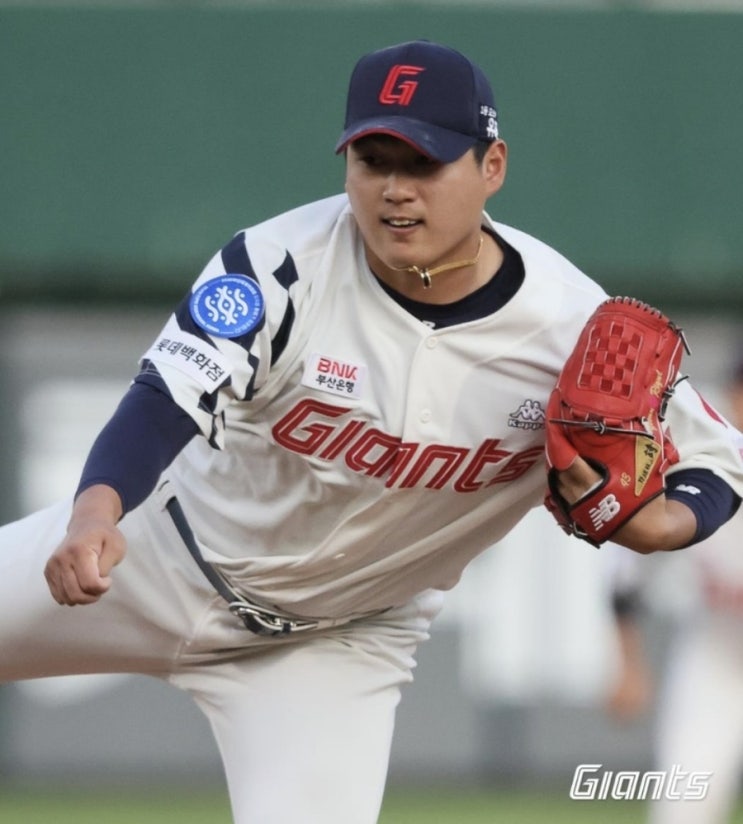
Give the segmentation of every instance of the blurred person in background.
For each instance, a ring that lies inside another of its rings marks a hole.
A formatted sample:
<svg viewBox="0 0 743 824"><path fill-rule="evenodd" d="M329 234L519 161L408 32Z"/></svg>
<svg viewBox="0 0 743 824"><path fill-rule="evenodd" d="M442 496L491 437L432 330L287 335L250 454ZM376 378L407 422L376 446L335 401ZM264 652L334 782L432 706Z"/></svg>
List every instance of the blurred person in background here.
<svg viewBox="0 0 743 824"><path fill-rule="evenodd" d="M671 771L675 766L685 772L711 773L705 798L689 800L662 797L648 802L647 824L727 824L732 818L740 794L743 769L743 583L743 508L711 537L673 558L685 567L677 583L691 582L686 595L677 603L672 642L656 696L656 668L649 655L642 611L653 608L647 593L648 573L665 575L669 558L665 555L657 567L655 558L644 557L612 545L614 605L618 628L620 664L617 680L609 698L609 711L619 719L637 718L656 707L654 770ZM729 372L720 409L736 427L743 427L743 357Z"/></svg>

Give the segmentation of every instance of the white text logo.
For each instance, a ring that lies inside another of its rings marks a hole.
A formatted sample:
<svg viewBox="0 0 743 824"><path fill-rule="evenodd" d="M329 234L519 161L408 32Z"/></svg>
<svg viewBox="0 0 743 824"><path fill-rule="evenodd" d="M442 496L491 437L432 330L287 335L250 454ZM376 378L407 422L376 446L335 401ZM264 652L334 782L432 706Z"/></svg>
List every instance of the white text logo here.
<svg viewBox="0 0 743 824"><path fill-rule="evenodd" d="M712 772L684 771L680 765L674 765L670 770L648 771L617 771L603 770L602 764L582 764L576 768L570 790L570 798L576 800L657 800L663 798L671 800L701 800L706 797Z"/></svg>
<svg viewBox="0 0 743 824"><path fill-rule="evenodd" d="M589 510L589 514L593 525L596 530L600 529L602 525L610 521L619 513L621 507L614 494L609 494L598 502L597 506Z"/></svg>

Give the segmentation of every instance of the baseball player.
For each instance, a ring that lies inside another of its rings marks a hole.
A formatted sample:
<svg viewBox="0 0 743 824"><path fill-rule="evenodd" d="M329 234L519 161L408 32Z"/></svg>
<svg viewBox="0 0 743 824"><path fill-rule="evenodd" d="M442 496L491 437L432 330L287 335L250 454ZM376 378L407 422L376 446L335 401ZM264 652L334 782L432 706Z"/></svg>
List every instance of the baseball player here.
<svg viewBox="0 0 743 824"><path fill-rule="evenodd" d="M655 769L669 773L676 766L687 776L695 773L706 776L704 797L691 798L665 793L649 803L647 824L724 824L731 821L739 795L743 760L743 708L740 697L743 686L743 554L740 549L743 532L743 509L716 532L677 559L688 585L683 606L677 607L675 630L657 701ZM641 569L648 561L619 547L612 549L614 592L619 613L620 647L623 652L612 708L625 716L634 716L649 708L653 691L653 669L646 659L638 608L652 609L650 586L655 576L663 573L663 568ZM743 362L732 371L727 382L723 408L737 425L743 425Z"/></svg>
<svg viewBox="0 0 743 824"><path fill-rule="evenodd" d="M545 410L550 393L588 318L607 297L602 289L556 252L527 234L493 221L482 209L504 182L507 158L491 89L482 71L463 55L436 43L415 40L362 56L350 77L345 125L335 150L345 156L345 193L286 212L236 234L210 261L142 357L139 373L91 450L73 498L0 529L0 681L81 672L140 672L161 678L190 693L208 717L222 756L236 823L372 824L379 815L400 688L411 680L417 645L426 638L444 592L454 586L468 561L498 540L545 496ZM686 383L679 385L666 413L680 457L669 473L668 489L620 523L611 535L642 552L680 547L712 531L732 514L743 492L743 469L728 431ZM552 499L579 504L603 472L578 455L563 466L563 454L552 472ZM605 495L595 509L606 524L616 512ZM671 486L679 476L699 494Z"/></svg>

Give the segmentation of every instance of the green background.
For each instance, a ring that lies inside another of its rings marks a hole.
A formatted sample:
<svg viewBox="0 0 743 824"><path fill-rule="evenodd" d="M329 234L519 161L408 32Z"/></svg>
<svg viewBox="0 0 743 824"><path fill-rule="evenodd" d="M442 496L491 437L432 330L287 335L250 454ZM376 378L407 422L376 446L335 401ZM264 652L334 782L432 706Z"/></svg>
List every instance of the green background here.
<svg viewBox="0 0 743 824"><path fill-rule="evenodd" d="M388 794L378 824L546 824L643 824L646 814L645 803L638 801L573 801L567 793L553 790L528 792L517 789L406 789L392 788ZM0 796L0 819L6 824L131 824L229 824L231 818L226 794L215 791L198 792L176 786L170 791L104 791L47 793L13 792ZM732 814L729 824L743 824L743 808L739 807Z"/></svg>
<svg viewBox="0 0 743 824"><path fill-rule="evenodd" d="M386 800L378 824L546 824L641 824L644 820L644 804L638 801L572 801L566 792L531 793L518 790L436 789L401 790L392 788ZM226 794L214 792L198 793L174 786L170 792L109 792L93 791L86 793L11 793L0 798L0 819L5 824L124 824L228 824L231 820ZM739 824L743 817L735 817L729 824ZM332 792L332 783L328 784L328 792Z"/></svg>
<svg viewBox="0 0 743 824"><path fill-rule="evenodd" d="M0 295L7 300L156 299L180 295L210 256L240 228L295 205L341 190L344 164L332 151L342 125L347 78L356 60L364 51L423 36L460 48L481 64L494 82L503 135L510 146L510 170L505 189L489 205L495 217L547 240L615 293L632 294L656 303L734 310L743 305L741 215L743 116L743 15L633 12L556 12L400 3L379 6L326 8L0 8L0 179L3 191L0 227Z"/></svg>

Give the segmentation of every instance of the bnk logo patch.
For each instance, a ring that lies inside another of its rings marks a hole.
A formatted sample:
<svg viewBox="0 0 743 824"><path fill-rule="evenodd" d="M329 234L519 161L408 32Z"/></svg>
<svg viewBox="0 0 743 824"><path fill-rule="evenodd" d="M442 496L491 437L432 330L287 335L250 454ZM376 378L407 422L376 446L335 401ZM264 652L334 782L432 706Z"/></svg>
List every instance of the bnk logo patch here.
<svg viewBox="0 0 743 824"><path fill-rule="evenodd" d="M301 384L313 389L348 398L360 398L368 369L365 365L353 363L317 353L313 353L307 361Z"/></svg>

